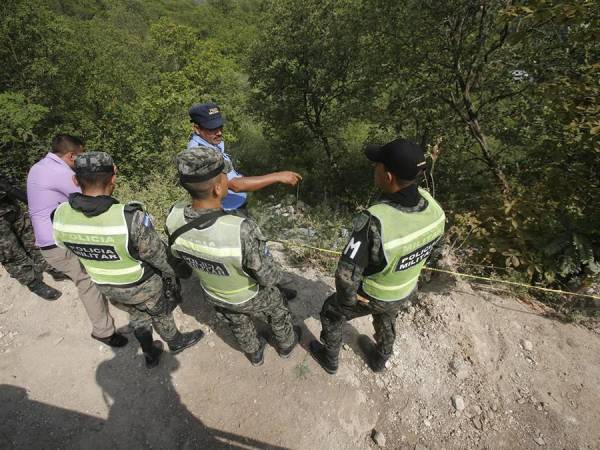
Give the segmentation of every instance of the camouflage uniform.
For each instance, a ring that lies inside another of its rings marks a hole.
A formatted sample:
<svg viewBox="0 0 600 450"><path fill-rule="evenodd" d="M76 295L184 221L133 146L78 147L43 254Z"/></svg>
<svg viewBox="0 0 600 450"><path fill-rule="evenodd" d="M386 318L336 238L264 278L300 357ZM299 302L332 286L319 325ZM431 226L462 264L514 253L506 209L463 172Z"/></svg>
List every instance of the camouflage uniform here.
<svg viewBox="0 0 600 450"><path fill-rule="evenodd" d="M277 284L281 281L282 273L281 267L273 258L268 249L265 238L257 225L252 219L246 218L241 225L240 233L242 252L242 267L246 274L256 280L260 287L258 294L252 299L237 305L221 302L208 295L204 295L214 306L219 318L228 323L242 351L251 355L259 350L260 343L253 320L258 319L269 323L280 349L288 348L296 343L291 314ZM225 174L230 168L220 153L204 147L187 149L178 155L177 163L180 176L191 176L202 175L213 172L225 164L222 170ZM184 217L188 222L204 215L213 214L221 209L195 209L189 206L184 209Z"/></svg>
<svg viewBox="0 0 600 450"><path fill-rule="evenodd" d="M153 226L148 214L132 204L131 208L126 208L126 214L133 214L132 225L129 234L131 242L137 250L140 259L148 263L160 271L162 275L156 274L141 284L131 287L119 287L107 285L97 285L98 288L114 306L129 313L131 326L135 329L151 329L153 325L159 335L167 341L173 338L177 332L177 328L172 313L173 306L166 297L163 287L163 278L175 277L173 270L167 261L166 247Z"/></svg>
<svg viewBox="0 0 600 450"><path fill-rule="evenodd" d="M172 313L172 307L164 294L162 277L176 277L167 260L166 247L154 227L150 216L139 203L129 203L125 209L125 214L129 228L129 242L137 260L147 262L156 272L149 278L140 284L130 287L123 287L100 284L96 285L100 292L116 307L129 313L132 326L136 332L144 330L150 333L153 325L159 335L166 341L170 341L178 332ZM68 201L74 209L93 215L101 214L119 201L113 198L105 196L91 197L80 194L72 194ZM76 171L86 166L104 165L112 165L112 159L104 161L110 156L100 152L90 152L78 156L76 163Z"/></svg>
<svg viewBox="0 0 600 450"><path fill-rule="evenodd" d="M19 206L12 194L15 190L3 176L0 180L0 261L9 274L25 286L42 279L42 273L53 269L45 261L35 243L32 227L28 216ZM24 191L22 197L26 198Z"/></svg>
<svg viewBox="0 0 600 450"><path fill-rule="evenodd" d="M246 353L253 353L257 351L260 345L253 319L258 319L269 324L280 348L286 348L292 345L294 341L294 334L291 314L280 291L276 286L280 282L282 274L281 267L270 254L266 243L266 239L255 222L247 218L242 224L240 232L242 247L242 263L244 271L258 282L260 286L260 292L252 299L239 305L225 304L205 294L205 298L214 305L218 317L228 324L241 349ZM185 218L189 221L199 217L213 213L219 210L211 209L196 210L188 206L185 210Z"/></svg>
<svg viewBox="0 0 600 450"><path fill-rule="evenodd" d="M366 212L362 212L354 218L352 240L363 243L355 253L347 246L339 261L335 276L336 292L326 300L320 314L322 324L321 339L329 355L337 358L342 344L342 329L344 321L371 314L375 330L376 350L386 360L391 355L396 336L395 323L398 313L412 304L418 301L416 290L407 298L397 301L380 301L369 297L361 290L361 282L364 275L369 275L381 271L386 265L381 236L381 226L378 219ZM404 190L394 194L386 194L380 200L404 212L417 212L427 208L427 202L418 193L416 185L412 185ZM357 293L370 301L366 303L357 301Z"/></svg>

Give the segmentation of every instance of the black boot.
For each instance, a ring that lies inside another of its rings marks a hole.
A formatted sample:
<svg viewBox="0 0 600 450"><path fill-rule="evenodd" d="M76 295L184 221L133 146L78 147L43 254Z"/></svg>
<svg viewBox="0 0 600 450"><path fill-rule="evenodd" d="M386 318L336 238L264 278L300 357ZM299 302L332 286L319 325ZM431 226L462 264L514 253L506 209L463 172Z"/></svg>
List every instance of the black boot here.
<svg viewBox="0 0 600 450"><path fill-rule="evenodd" d="M265 338L259 336L259 348L256 352L252 353L246 353L247 357L253 366L261 366L264 362L264 352L267 342Z"/></svg>
<svg viewBox="0 0 600 450"><path fill-rule="evenodd" d="M197 343L205 334L200 330L195 330L195 331L184 333L178 332L172 339L168 340L168 346L171 353L178 353L191 346Z"/></svg>
<svg viewBox="0 0 600 450"><path fill-rule="evenodd" d="M56 281L60 281L69 280L70 278L64 273L55 269L51 269L46 272Z"/></svg>
<svg viewBox="0 0 600 450"><path fill-rule="evenodd" d="M120 334L115 332L111 336L103 338L96 337L92 333L91 337L111 347L123 347L128 343L128 339L124 336Z"/></svg>
<svg viewBox="0 0 600 450"><path fill-rule="evenodd" d="M385 356L378 352L375 346L369 337L364 335L361 335L358 340L359 346L366 357L369 366L373 372L379 373L384 371L386 363L389 358Z"/></svg>
<svg viewBox="0 0 600 450"><path fill-rule="evenodd" d="M279 356L285 359L289 358L292 352L297 345L301 337L301 331L300 327L295 327L293 328L294 332L294 340L292 344L288 347L284 349L279 349L278 352Z"/></svg>
<svg viewBox="0 0 600 450"><path fill-rule="evenodd" d="M152 329L137 329L133 332L139 342L145 358L146 367L150 369L158 365L161 353L163 352L163 345L161 341L152 341Z"/></svg>
<svg viewBox="0 0 600 450"><path fill-rule="evenodd" d="M297 291L294 289L289 288L280 286L278 286L279 289L287 301L289 301L295 299L297 295Z"/></svg>
<svg viewBox="0 0 600 450"><path fill-rule="evenodd" d="M27 285L30 290L37 295L46 300L51 301L58 299L62 294L61 292L47 285L42 281L37 279Z"/></svg>
<svg viewBox="0 0 600 450"><path fill-rule="evenodd" d="M311 355L327 373L334 375L338 369L338 356L329 354L325 346L318 341L314 340L309 343L309 350Z"/></svg>

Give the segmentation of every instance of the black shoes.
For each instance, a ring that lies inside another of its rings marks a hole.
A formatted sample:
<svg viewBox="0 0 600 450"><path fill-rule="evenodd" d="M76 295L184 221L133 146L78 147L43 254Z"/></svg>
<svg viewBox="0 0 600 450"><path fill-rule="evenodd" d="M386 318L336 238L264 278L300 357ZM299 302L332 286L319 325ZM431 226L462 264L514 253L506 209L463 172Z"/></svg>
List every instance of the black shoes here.
<svg viewBox="0 0 600 450"><path fill-rule="evenodd" d="M294 331L294 340L292 344L288 347L283 349L278 349L278 353L280 357L285 359L289 358L292 353L294 349L297 345L301 337L301 330L300 328L295 326L293 329Z"/></svg>
<svg viewBox="0 0 600 450"><path fill-rule="evenodd" d="M297 295L297 291L294 289L278 286L279 289L287 301L289 301L295 299Z"/></svg>
<svg viewBox="0 0 600 450"><path fill-rule="evenodd" d="M150 369L157 366L161 355L163 351L163 345L161 341L152 341L152 329L136 329L134 332L135 336L139 342L145 358L145 363L147 368Z"/></svg>
<svg viewBox="0 0 600 450"><path fill-rule="evenodd" d="M164 345L161 341L155 340L157 341L153 341L151 349L150 348L148 352L144 352L145 362L147 368L150 369L157 366L159 362L160 356L163 352Z"/></svg>
<svg viewBox="0 0 600 450"><path fill-rule="evenodd" d="M264 362L264 352L267 342L265 338L259 336L259 348L256 352L252 353L247 353L246 355L249 360L253 366L261 366Z"/></svg>
<svg viewBox="0 0 600 450"><path fill-rule="evenodd" d="M40 297L46 300L51 301L58 299L62 294L61 292L47 285L41 280L35 280L27 285L30 291L34 293Z"/></svg>
<svg viewBox="0 0 600 450"><path fill-rule="evenodd" d="M324 345L323 345L318 341L314 340L309 343L309 350L311 355L327 373L334 375L338 369L338 357L330 355L327 351Z"/></svg>
<svg viewBox="0 0 600 450"><path fill-rule="evenodd" d="M177 332L174 338L168 341L168 346L171 353L179 353L187 348L192 346L202 339L204 333L200 330L195 330L195 331L184 333Z"/></svg>
<svg viewBox="0 0 600 450"><path fill-rule="evenodd" d="M92 338L101 342L111 347L120 348L118 347L123 347L128 343L128 339L124 336L120 334L115 332L111 336L103 338L96 337L92 334L91 336Z"/></svg>
<svg viewBox="0 0 600 450"><path fill-rule="evenodd" d="M358 343L361 350L365 355L369 366L373 372L379 373L384 371L386 367L385 367L388 357L385 357L377 351L375 346L369 337L364 335L361 335L358 340Z"/></svg>
<svg viewBox="0 0 600 450"><path fill-rule="evenodd" d="M70 278L64 273L55 269L51 269L46 272L56 281L60 281L69 280Z"/></svg>

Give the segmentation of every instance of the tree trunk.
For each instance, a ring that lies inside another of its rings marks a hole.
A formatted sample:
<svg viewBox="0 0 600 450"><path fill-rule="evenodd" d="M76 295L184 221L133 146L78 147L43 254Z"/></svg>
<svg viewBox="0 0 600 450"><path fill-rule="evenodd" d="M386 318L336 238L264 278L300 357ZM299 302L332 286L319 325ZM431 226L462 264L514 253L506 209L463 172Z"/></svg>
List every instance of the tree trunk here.
<svg viewBox="0 0 600 450"><path fill-rule="evenodd" d="M504 200L507 205L511 205L513 201L512 189L502 168L497 162L490 149L485 135L481 129L478 118L478 114L474 109L470 96L470 86L459 77L458 82L462 89L462 99L466 114L463 118L469 126L471 133L479 145L485 160L497 181L501 191Z"/></svg>
<svg viewBox="0 0 600 450"><path fill-rule="evenodd" d="M468 122L469 128L472 134L479 145L484 158L498 183L504 200L510 204L513 200L512 190L504 172L492 154L489 148L486 137L482 131L477 118L471 118Z"/></svg>

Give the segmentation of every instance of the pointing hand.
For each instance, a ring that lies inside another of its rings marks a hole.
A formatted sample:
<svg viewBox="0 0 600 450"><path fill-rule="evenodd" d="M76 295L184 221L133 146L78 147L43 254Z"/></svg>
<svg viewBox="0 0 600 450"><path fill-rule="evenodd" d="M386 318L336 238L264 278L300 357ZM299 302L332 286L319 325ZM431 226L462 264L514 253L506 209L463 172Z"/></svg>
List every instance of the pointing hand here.
<svg viewBox="0 0 600 450"><path fill-rule="evenodd" d="M292 186L295 186L301 179L302 181L302 177L300 174L290 171L281 171L283 172L278 172L278 174L279 182L285 184Z"/></svg>

